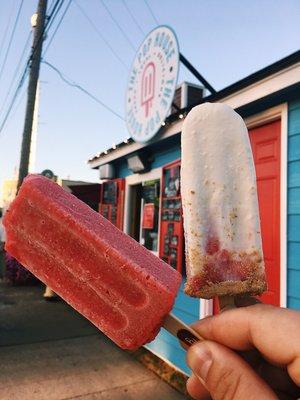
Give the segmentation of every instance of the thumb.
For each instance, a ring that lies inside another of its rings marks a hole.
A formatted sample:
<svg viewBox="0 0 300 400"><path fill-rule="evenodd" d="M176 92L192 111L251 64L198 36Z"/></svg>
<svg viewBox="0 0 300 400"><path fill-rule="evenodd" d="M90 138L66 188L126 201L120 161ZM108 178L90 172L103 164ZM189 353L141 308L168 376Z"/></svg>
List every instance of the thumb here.
<svg viewBox="0 0 300 400"><path fill-rule="evenodd" d="M199 380L199 385L203 385L207 389L214 400L250 400L254 399L267 400L277 399L276 395L267 385L253 370L245 361L234 352L223 345L210 341L205 341L194 344L188 351L187 356L187 362L190 367Z"/></svg>

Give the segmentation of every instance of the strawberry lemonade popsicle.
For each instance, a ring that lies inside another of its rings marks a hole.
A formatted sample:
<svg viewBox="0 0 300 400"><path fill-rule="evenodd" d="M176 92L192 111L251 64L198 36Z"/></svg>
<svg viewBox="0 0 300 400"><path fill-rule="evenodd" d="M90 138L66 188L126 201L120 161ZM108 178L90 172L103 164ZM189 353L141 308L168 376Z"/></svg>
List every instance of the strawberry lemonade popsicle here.
<svg viewBox="0 0 300 400"><path fill-rule="evenodd" d="M18 194L5 216L4 223L7 235L6 250L40 279L120 346L125 349L134 349L154 339L173 305L181 279L180 274L130 237L126 235L99 214L55 183L44 177L30 174L24 181Z"/></svg>
<svg viewBox="0 0 300 400"><path fill-rule="evenodd" d="M182 135L182 152L181 185L186 246L187 280L185 291L188 295L207 299L217 296L244 294L261 294L266 288L265 272L263 258L258 202L257 196L255 168L247 129L241 117L230 107L224 104L206 103L192 109L184 121Z"/></svg>

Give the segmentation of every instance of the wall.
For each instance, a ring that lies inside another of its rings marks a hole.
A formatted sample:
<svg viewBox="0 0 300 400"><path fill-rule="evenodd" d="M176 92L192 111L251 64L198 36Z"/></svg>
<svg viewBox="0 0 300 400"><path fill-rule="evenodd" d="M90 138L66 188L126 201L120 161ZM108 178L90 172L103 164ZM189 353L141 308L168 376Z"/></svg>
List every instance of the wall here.
<svg viewBox="0 0 300 400"><path fill-rule="evenodd" d="M175 365L178 368L186 373L190 373L185 360L186 353L181 347L177 339L162 328L159 334L154 341L145 346L159 356ZM180 158L181 154L180 147L180 135L175 135L179 137L167 139L159 143L154 143L146 148L151 160L151 169L162 167L167 164L175 160ZM173 311L174 314L185 322L189 324L199 318L199 300L190 297L184 294L183 291L184 282L183 282L178 294ZM120 159L115 163L116 175L118 177L125 177L132 174L127 167L126 159Z"/></svg>
<svg viewBox="0 0 300 400"><path fill-rule="evenodd" d="M150 169L160 167L177 159L180 158L181 153L180 146L180 135L176 135L159 142L155 142L146 147L147 157L150 161L149 165ZM127 176L132 175L131 171L128 167L126 158L122 158L115 161L114 164L115 169L116 177L120 178L124 178Z"/></svg>
<svg viewBox="0 0 300 400"><path fill-rule="evenodd" d="M287 305L289 308L300 309L300 101L289 103L288 120L288 208L287 245L287 266L288 270L287 275L287 295L288 293Z"/></svg>
<svg viewBox="0 0 300 400"><path fill-rule="evenodd" d="M161 329L159 334L154 341L146 345L145 347L173 364L184 372L190 375L190 371L186 364L186 351L180 346L177 338L168 333L165 329ZM187 324L190 324L199 319L199 300L188 296L183 293L183 287L185 282L183 282L179 291L172 313Z"/></svg>

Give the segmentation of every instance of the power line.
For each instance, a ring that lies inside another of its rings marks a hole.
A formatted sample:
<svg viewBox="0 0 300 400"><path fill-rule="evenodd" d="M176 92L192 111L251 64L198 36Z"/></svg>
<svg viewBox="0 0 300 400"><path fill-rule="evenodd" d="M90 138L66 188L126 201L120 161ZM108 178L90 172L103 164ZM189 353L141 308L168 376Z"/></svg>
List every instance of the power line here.
<svg viewBox="0 0 300 400"><path fill-rule="evenodd" d="M53 9L48 17L45 25L44 32L48 32L50 29L61 8L65 0L57 0L55 4ZM43 34L42 36L44 36Z"/></svg>
<svg viewBox="0 0 300 400"><path fill-rule="evenodd" d="M45 64L55 71L64 82L70 86L74 87L78 89L87 95L103 107L119 118L124 121L124 118L110 107L91 93L75 82L70 80L70 79L65 77L65 76L60 70L50 63L44 60L41 62Z"/></svg>
<svg viewBox="0 0 300 400"><path fill-rule="evenodd" d="M14 83L24 57L26 51L28 47L31 37L31 35L32 31L30 31L28 35L22 52L18 63L15 69L15 71L12 79L8 90L5 98L2 104L2 106L0 110L0 115L1 115L6 103L11 90Z"/></svg>
<svg viewBox="0 0 300 400"><path fill-rule="evenodd" d="M53 22L57 15L65 0L56 0L56 1L48 17L46 17L46 21L43 30L36 43L35 47L32 48L32 51L27 63L27 67L28 67L34 56L36 52L39 47L41 41L44 40L45 32L46 34L49 30ZM52 3L53 4L54 0Z"/></svg>
<svg viewBox="0 0 300 400"><path fill-rule="evenodd" d="M145 33L135 17L128 6L125 0L122 0L123 3L128 13L131 17L131 18L134 22L139 30L144 37L145 35Z"/></svg>
<svg viewBox="0 0 300 400"><path fill-rule="evenodd" d="M126 33L115 18L107 6L104 2L105 1L101 0L100 1L107 12L124 37L134 51L134 52L136 51L136 47L127 35Z"/></svg>
<svg viewBox="0 0 300 400"><path fill-rule="evenodd" d="M2 74L5 67L9 52L12 42L15 32L16 28L19 18L23 4L24 0L21 0L20 3L15 21L13 27L11 34L11 35L7 48L4 58L4 59L0 72L0 79L1 81Z"/></svg>
<svg viewBox="0 0 300 400"><path fill-rule="evenodd" d="M144 0L144 2L146 5L156 24L159 25L159 22L154 13L147 0Z"/></svg>
<svg viewBox="0 0 300 400"><path fill-rule="evenodd" d="M86 13L82 7L78 4L76 0L73 0L74 3L78 8L84 17L87 19L91 26L97 34L110 50L112 53L124 67L128 70L128 66L126 64L119 56L110 44L108 40L103 36L101 32L94 23L91 19Z"/></svg>
<svg viewBox="0 0 300 400"><path fill-rule="evenodd" d="M0 126L0 136L10 114L14 104L17 98L19 92L24 83L26 77L28 73L28 68L26 67L22 75L18 85L16 89L14 94L7 111L3 120Z"/></svg>
<svg viewBox="0 0 300 400"><path fill-rule="evenodd" d="M34 56L40 44L41 40L44 40L44 36L46 32L47 33L51 26L65 0L56 0L52 10L47 18L47 20L44 26L44 28L41 34L38 39L36 44L32 49L31 55L30 56L27 62L27 65L26 67L27 69ZM54 0L52 3L53 4Z"/></svg>
<svg viewBox="0 0 300 400"><path fill-rule="evenodd" d="M66 7L55 29L50 40L49 41L45 50L43 54L44 57L53 40L64 18L72 2L72 0L69 0L69 2Z"/></svg>
<svg viewBox="0 0 300 400"><path fill-rule="evenodd" d="M5 43L9 28L11 26L11 22L13 14L14 8L14 4L12 0L11 2L11 8L10 12L9 17L7 20L7 25L6 25L4 34L1 42L0 49L0 60L2 55L2 50L4 50L4 43Z"/></svg>
<svg viewBox="0 0 300 400"><path fill-rule="evenodd" d="M0 126L0 137L2 132L8 118L11 112L20 90L23 85L28 72L28 69L37 49L39 45L41 40L43 40L43 37L46 29L52 18L56 18L54 17L57 16L57 13L54 15L55 12L58 6L59 6L58 11L64 1L65 0L62 0L62 1L59 7L60 0L56 0L56 1L48 18L45 28L38 39L36 44L32 49L30 56L29 56L27 61L25 67L13 96L6 113L2 122Z"/></svg>
<svg viewBox="0 0 300 400"><path fill-rule="evenodd" d="M14 117L24 98L26 93L26 87L24 91L23 89L23 93L20 95L19 100L15 107L13 113L12 111L11 118L13 118Z"/></svg>
<svg viewBox="0 0 300 400"><path fill-rule="evenodd" d="M52 2L50 6L49 7L49 13L50 11L50 10L53 6L55 2L55 0L52 0Z"/></svg>

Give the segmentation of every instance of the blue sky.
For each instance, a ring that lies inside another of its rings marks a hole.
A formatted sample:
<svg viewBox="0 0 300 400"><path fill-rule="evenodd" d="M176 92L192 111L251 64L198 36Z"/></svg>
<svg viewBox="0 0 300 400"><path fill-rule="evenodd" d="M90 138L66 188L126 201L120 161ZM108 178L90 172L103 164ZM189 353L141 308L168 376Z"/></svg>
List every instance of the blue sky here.
<svg viewBox="0 0 300 400"><path fill-rule="evenodd" d="M189 60L216 89L220 89L299 49L300 25L300 0L147 0L160 24L168 24L176 31L181 51ZM157 24L143 0L107 0L103 0L128 37L128 41L113 22L100 0L75 0L85 11L117 55L113 53L97 34L73 2L44 58L62 71L65 75L91 92L118 113L124 116L124 102L128 71L137 48L143 39L143 35L124 6L124 1L146 34ZM86 162L89 157L126 137L127 133L124 122L82 93L66 85L47 65L42 65L40 74L41 86L36 171L40 172L48 167L61 177L94 181L98 179L97 172L90 170ZM3 180L11 177L18 166L24 117L25 99L23 95L12 113L0 135L0 188ZM37 0L25 0L7 61L0 82L0 111L30 28L30 17L36 11ZM21 0L4 1L0 1L0 44L3 39L6 25L12 26ZM197 81L181 65L179 80ZM8 39L0 50L0 67L2 65ZM0 125L5 113L5 109L0 115ZM53 0L48 0L50 6Z"/></svg>

